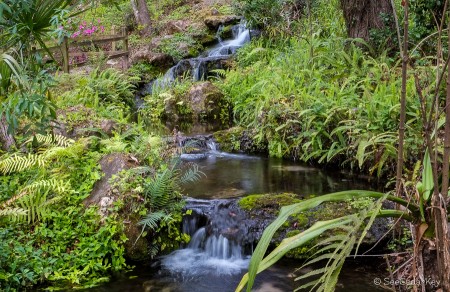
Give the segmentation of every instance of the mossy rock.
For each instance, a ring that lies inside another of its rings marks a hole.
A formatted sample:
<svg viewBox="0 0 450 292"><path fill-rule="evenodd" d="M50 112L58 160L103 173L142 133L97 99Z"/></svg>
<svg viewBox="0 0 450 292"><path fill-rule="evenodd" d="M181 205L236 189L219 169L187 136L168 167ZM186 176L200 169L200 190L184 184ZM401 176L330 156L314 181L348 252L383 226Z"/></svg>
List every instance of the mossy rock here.
<svg viewBox="0 0 450 292"><path fill-rule="evenodd" d="M283 193L279 194L260 194L250 195L243 198L239 200L239 206L243 209L249 211L257 209L259 210L266 209L270 212L277 214L281 207L297 203L301 201L296 194L288 193Z"/></svg>
<svg viewBox="0 0 450 292"><path fill-rule="evenodd" d="M213 134L213 137L218 144L220 145L220 149L223 151L228 152L233 152L240 151L241 149L240 144L240 140L243 135L244 129L245 128L239 127L232 127L232 128L225 130L218 131Z"/></svg>
<svg viewBox="0 0 450 292"><path fill-rule="evenodd" d="M249 153L267 153L267 143L263 142L256 142L253 138L254 134L251 130L247 130L241 127L232 127L232 128L225 130L218 131L213 133L213 137L220 146L220 149L227 152L240 152L238 151Z"/></svg>
<svg viewBox="0 0 450 292"><path fill-rule="evenodd" d="M333 202L325 203L315 208L291 216L286 221L273 236L271 243L272 248L278 246L284 238L290 237L298 234L309 228L315 223L319 221L325 221L352 214L366 208L372 202L369 200L350 200L343 202ZM301 198L297 195L288 193L274 194L268 194L250 195L239 200L238 204L240 208L247 212L247 216L254 226L250 229L254 230L258 228L258 231L267 227L270 223L274 221L282 207L302 202ZM388 230L389 225L386 218L380 218L375 221L364 239L362 243L362 249L368 248L381 239ZM320 237L309 242L305 245L289 252L286 256L296 258L306 258L312 255L316 250L314 246L319 243L320 239L332 234L336 234L340 230L336 230L324 234ZM264 222L262 227L258 222Z"/></svg>
<svg viewBox="0 0 450 292"><path fill-rule="evenodd" d="M141 233L142 229L138 227L138 221L140 221L136 219L132 219L129 223L125 225L124 233L128 239L125 244L125 255L129 260L137 262L138 261L144 261L150 259L150 253L149 242Z"/></svg>

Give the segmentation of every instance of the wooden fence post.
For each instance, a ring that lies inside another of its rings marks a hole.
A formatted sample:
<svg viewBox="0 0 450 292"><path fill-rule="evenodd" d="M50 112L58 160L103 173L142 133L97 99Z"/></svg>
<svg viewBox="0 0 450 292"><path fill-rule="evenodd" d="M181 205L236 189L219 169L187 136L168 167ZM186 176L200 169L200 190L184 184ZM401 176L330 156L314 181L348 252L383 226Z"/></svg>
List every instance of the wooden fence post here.
<svg viewBox="0 0 450 292"><path fill-rule="evenodd" d="M122 27L123 46L124 47L123 50L128 53L124 56L125 65L125 69L128 69L129 65L129 53L128 40L128 36L126 31L126 27Z"/></svg>
<svg viewBox="0 0 450 292"><path fill-rule="evenodd" d="M112 52L116 51L116 43L117 42L113 41L111 46L111 50ZM115 36L116 36L116 27L114 24L111 29L112 35Z"/></svg>
<svg viewBox="0 0 450 292"><path fill-rule="evenodd" d="M63 70L65 73L69 73L69 47L68 38L66 35L63 40L62 47L63 65Z"/></svg>

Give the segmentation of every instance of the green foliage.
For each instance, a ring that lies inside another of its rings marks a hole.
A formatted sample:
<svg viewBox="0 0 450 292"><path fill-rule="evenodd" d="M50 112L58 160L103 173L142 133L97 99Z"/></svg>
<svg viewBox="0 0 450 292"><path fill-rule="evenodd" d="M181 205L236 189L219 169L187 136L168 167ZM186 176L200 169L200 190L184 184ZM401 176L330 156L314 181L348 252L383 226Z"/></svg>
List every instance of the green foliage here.
<svg viewBox="0 0 450 292"><path fill-rule="evenodd" d="M437 30L436 22L440 22L441 19L445 1L439 0L410 0L410 8L412 15L412 25L410 33L412 40L417 42L426 37Z"/></svg>
<svg viewBox="0 0 450 292"><path fill-rule="evenodd" d="M269 206L275 206L279 207L289 205L300 202L300 199L298 199L297 195L293 194L286 193L284 194L276 194L254 195L250 195L243 198L239 200L239 205L242 209L247 210L253 210L264 209Z"/></svg>
<svg viewBox="0 0 450 292"><path fill-rule="evenodd" d="M61 135L47 135L37 134L31 138L26 142L40 143L43 146L49 146L53 145L56 146L67 147L73 144L74 140L68 138Z"/></svg>
<svg viewBox="0 0 450 292"><path fill-rule="evenodd" d="M145 62L138 62L140 63L133 64L128 70L128 74L131 76L135 76L140 78L140 82L147 83L156 78L161 73L159 68L157 68Z"/></svg>
<svg viewBox="0 0 450 292"><path fill-rule="evenodd" d="M96 70L92 71L88 77L82 78L78 81L80 85L77 93L78 97L84 104L96 107L100 103L98 102L123 104L129 106L133 106L134 102L132 90L134 87L127 76L114 69L108 69L101 71L97 68Z"/></svg>
<svg viewBox="0 0 450 292"><path fill-rule="evenodd" d="M309 162L327 163L364 171L382 176L393 171L397 153L396 148L397 139L396 135L399 112L398 99L400 95L400 77L389 59L382 56L377 59L371 58L358 47L344 39L334 36L321 37L318 33L309 39L305 36L294 37L278 42L264 39L256 41L241 49L238 55L238 67L227 72L225 81L218 84L230 100L234 108L235 121L246 129L254 129L254 140L258 143L268 143L269 155L279 157L293 157ZM420 104L415 95L413 78L409 78L407 85L407 118L406 157L418 157L422 147L422 138L420 132L423 123L418 119Z"/></svg>
<svg viewBox="0 0 450 292"><path fill-rule="evenodd" d="M126 240L122 232L123 223L112 216L101 220L96 208L85 208L81 201L91 192L95 181L100 178L98 161L101 155L86 145L96 146L89 140L80 140L66 147L41 144L47 147L38 152L35 157L45 157L45 163L40 165L33 162L25 167L23 163L7 170L21 170L25 173L10 173L5 180L12 183L5 186L6 196L2 196L0 202L0 238L0 288L7 290L22 290L29 286L46 282L59 287L88 287L107 280L110 273L125 268L125 261L123 257L124 249L123 245ZM30 224L16 223L28 219ZM5 217L18 220L6 222ZM12 155L8 159L22 156ZM41 136L43 142L49 140Z"/></svg>
<svg viewBox="0 0 450 292"><path fill-rule="evenodd" d="M125 267L122 244L126 239L120 236L120 224L110 217L102 226L92 223L99 221L99 216L94 208L84 210L82 206L61 207L59 211L53 211L47 223L37 224L33 231L22 230L18 228L14 229L8 227L0 228L0 286L7 291L16 289L21 290L34 284L38 284L45 280L51 280L58 287L59 283L65 288L69 286L78 287L92 286L107 279L110 270L119 270Z"/></svg>
<svg viewBox="0 0 450 292"><path fill-rule="evenodd" d="M301 16L303 7L298 1L290 0L242 0L236 2L236 7L235 9L240 15L241 13L251 26L255 26L269 30L273 29L285 32L289 32L289 25Z"/></svg>
<svg viewBox="0 0 450 292"><path fill-rule="evenodd" d="M202 49L203 51L203 46L196 41L193 36L188 34L182 33L175 33L171 38L167 38L162 40L160 45L158 46L158 50L162 53L167 54L171 56L177 61L178 61L189 56L193 57L197 55Z"/></svg>
<svg viewBox="0 0 450 292"><path fill-rule="evenodd" d="M417 206L410 206L408 202L386 194L367 191L343 191L345 192L334 193L310 199L282 208L278 217L264 232L253 254L249 267L249 271L242 279L236 290L241 291L247 283L247 291L251 291L256 274L271 266L285 254L293 249L301 246L318 237L326 231L335 229L343 231L322 240L316 245L318 251L306 265L314 264L322 260L326 262L326 266L308 273L297 278L297 280L313 277L308 283L299 288L306 288L311 287L311 291L333 291L337 279L346 257L350 255L355 245L357 250L367 232L377 216L404 216L406 213L393 210L381 210L382 202L386 199L395 201L408 208L417 215ZM278 247L265 257L266 250L274 234L290 216L316 207L324 202L339 201L355 198L364 198L366 197L378 198L378 201L354 214L326 221L320 221L301 233L284 239ZM358 230L362 230L361 236L358 235ZM407 216L405 218L412 218Z"/></svg>

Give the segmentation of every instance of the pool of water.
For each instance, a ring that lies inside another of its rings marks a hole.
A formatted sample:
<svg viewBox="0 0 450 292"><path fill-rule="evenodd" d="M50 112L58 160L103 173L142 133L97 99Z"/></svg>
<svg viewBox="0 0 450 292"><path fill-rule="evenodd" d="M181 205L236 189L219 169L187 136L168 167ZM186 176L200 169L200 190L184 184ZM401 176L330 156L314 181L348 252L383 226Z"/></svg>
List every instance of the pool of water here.
<svg viewBox="0 0 450 292"><path fill-rule="evenodd" d="M294 162L280 159L240 154L232 154L215 151L210 151L200 158L186 159L199 165L200 170L206 175L199 182L184 186L184 192L188 197L208 199L228 198L260 193L292 192L305 197L352 189L372 189L377 188L366 180L359 179L339 172L325 171Z"/></svg>

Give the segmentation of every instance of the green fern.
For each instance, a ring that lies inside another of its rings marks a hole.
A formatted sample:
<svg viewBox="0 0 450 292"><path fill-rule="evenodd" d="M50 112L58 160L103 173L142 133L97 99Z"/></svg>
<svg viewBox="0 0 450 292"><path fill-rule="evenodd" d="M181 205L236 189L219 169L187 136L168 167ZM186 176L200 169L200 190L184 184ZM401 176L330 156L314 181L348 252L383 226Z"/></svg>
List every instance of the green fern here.
<svg viewBox="0 0 450 292"><path fill-rule="evenodd" d="M61 135L57 135L49 134L47 135L37 134L25 142L27 143L35 141L34 140L38 142L39 144L47 146L55 146L68 147L72 145L75 141L66 137Z"/></svg>
<svg viewBox="0 0 450 292"><path fill-rule="evenodd" d="M26 215L18 218L13 214L7 217L11 219L21 219L26 220L30 223L45 218L49 212L49 207L62 199L64 194L72 192L68 182L58 179L49 179L47 180L38 180L22 188L18 193L18 195L14 196L0 205L0 209L1 211L12 208L9 206L17 205L22 208L18 208L26 211ZM47 199L49 195L54 197Z"/></svg>
<svg viewBox="0 0 450 292"><path fill-rule="evenodd" d="M20 221L24 221L25 220L27 215L28 215L28 211L24 209L17 207L12 208L8 207L9 208L1 209L0 210L0 217L6 217L10 220L14 222Z"/></svg>
<svg viewBox="0 0 450 292"><path fill-rule="evenodd" d="M0 172L7 174L14 172L20 172L30 168L34 166L44 167L47 161L43 155L29 153L28 155L21 155L15 154L7 158L0 161Z"/></svg>
<svg viewBox="0 0 450 292"><path fill-rule="evenodd" d="M175 189L175 185L174 176L173 170L169 169L166 169L162 172L157 174L150 182L145 185L146 192L145 193L146 197L149 199L152 206L158 209L165 207L169 202L171 198L171 194Z"/></svg>
<svg viewBox="0 0 450 292"><path fill-rule="evenodd" d="M140 221L139 220L138 225L143 225L143 231L146 227L152 230L156 230L158 227L158 222L163 221L167 221L172 220L172 219L171 215L163 211L159 211L155 212L152 212L148 213L146 217Z"/></svg>

